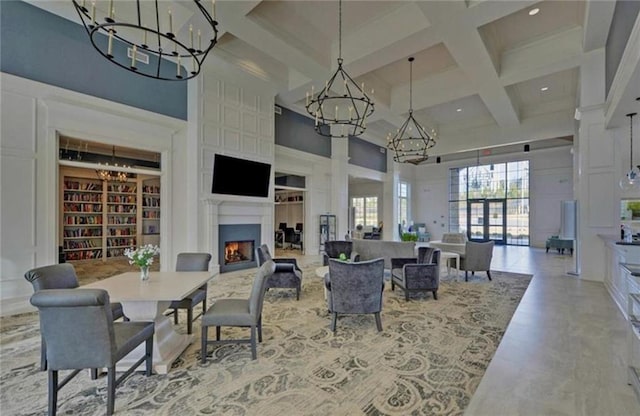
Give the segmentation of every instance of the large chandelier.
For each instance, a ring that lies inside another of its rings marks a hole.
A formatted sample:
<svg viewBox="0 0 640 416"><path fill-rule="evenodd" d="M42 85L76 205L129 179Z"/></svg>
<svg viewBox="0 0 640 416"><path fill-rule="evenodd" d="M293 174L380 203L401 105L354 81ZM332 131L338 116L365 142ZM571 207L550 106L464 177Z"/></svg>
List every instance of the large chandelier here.
<svg viewBox="0 0 640 416"><path fill-rule="evenodd" d="M630 123L630 164L629 171L621 178L620 182L620 186L623 191L627 192L635 189L640 188L640 171L639 167L633 165L633 117L638 113L630 113L625 115L629 117Z"/></svg>
<svg viewBox="0 0 640 416"><path fill-rule="evenodd" d="M395 162L404 163L410 163L417 165L429 159L427 150L435 146L435 130L433 129L429 132L415 120L413 116L412 101L412 68L414 57L409 57L410 69L409 108L409 114L407 119L393 136L389 133L387 139L387 147L395 152L393 158Z"/></svg>
<svg viewBox="0 0 640 416"><path fill-rule="evenodd" d="M339 137L358 136L364 133L366 126L366 118L374 112L374 104L372 100L364 91L364 82L359 86L346 72L343 68L343 64L341 44L342 30L342 0L339 0L339 39L338 68L331 78L325 83L325 87L316 94L314 85L306 95L306 108L308 112L315 120L315 129L320 135L328 137Z"/></svg>
<svg viewBox="0 0 640 416"><path fill-rule="evenodd" d="M185 7L174 2L173 14L171 7L172 2L153 0L125 0L117 1L118 11L113 0L72 0L93 46L108 60L125 69L148 77L163 80L187 80L199 74L203 63L209 52L216 45L218 32L215 14L215 0L210 0L206 8L202 0L191 0L197 10L189 21L189 26L174 24L174 18L185 14L180 11Z"/></svg>
<svg viewBox="0 0 640 416"><path fill-rule="evenodd" d="M119 166L118 163L115 163L115 146L113 146L112 151L112 164L106 163L98 163L102 166L100 169L96 169L96 173L99 179L105 181L112 181L125 182L129 180L129 176L126 172L118 170L112 170L111 167L120 168L130 168L126 165Z"/></svg>

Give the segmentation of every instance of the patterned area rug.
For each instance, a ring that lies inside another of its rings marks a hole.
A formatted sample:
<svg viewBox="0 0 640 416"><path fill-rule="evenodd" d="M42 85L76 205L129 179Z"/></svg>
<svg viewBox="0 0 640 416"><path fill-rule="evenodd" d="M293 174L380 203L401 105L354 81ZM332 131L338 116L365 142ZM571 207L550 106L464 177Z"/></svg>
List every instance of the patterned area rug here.
<svg viewBox="0 0 640 416"><path fill-rule="evenodd" d="M329 329L330 317L326 309L321 281L315 274L315 264L303 268L304 280L300 301L296 301L294 290L270 290L266 296L263 314L263 341L258 347L258 360L252 360L248 343L209 347L210 358L205 365L200 365L199 318L194 325L195 341L175 363L169 374L146 377L141 373L134 374L118 387L116 394L116 413L130 415L341 415L461 415L478 385L530 280L530 275L494 272L490 283L483 272L464 283L463 276L451 281L443 277L436 302L430 294L416 295L407 303L401 290L391 291L388 283L385 289L382 316L383 332L377 332L373 315L339 317L335 336ZM39 334L37 313L1 318L0 369L0 408L5 415L47 414L47 374L39 370ZM106 411L106 376L92 381L87 370L59 391L58 414L101 415ZM210 284L210 298L247 297L255 273L254 269L244 272L218 275ZM247 330L223 328L223 338L248 336ZM178 330L186 332L184 315Z"/></svg>

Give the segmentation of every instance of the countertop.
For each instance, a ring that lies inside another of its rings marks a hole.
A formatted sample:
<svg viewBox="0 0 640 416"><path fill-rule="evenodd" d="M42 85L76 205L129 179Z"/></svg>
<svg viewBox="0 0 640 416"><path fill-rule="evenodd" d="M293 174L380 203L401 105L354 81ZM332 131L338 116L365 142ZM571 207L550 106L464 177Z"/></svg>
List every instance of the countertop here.
<svg viewBox="0 0 640 416"><path fill-rule="evenodd" d="M638 240L631 242L625 242L620 240L619 235L612 235L598 234L599 237L606 243L629 246L640 246L640 240Z"/></svg>
<svg viewBox="0 0 640 416"><path fill-rule="evenodd" d="M621 263L621 266L625 268L628 272L629 271L632 276L640 277L640 264Z"/></svg>

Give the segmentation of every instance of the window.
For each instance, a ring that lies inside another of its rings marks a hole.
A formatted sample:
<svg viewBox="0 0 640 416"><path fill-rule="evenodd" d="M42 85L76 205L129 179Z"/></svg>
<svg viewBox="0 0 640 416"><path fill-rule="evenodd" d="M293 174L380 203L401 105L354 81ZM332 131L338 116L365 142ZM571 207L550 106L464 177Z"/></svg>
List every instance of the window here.
<svg viewBox="0 0 640 416"><path fill-rule="evenodd" d="M409 221L409 183L401 181L398 184L398 224L403 224L408 227Z"/></svg>
<svg viewBox="0 0 640 416"><path fill-rule="evenodd" d="M354 197L351 204L354 209L354 221L355 225L360 225L374 227L378 227L378 196L372 197Z"/></svg>
<svg viewBox="0 0 640 416"><path fill-rule="evenodd" d="M483 165L477 165L467 167L450 169L449 208L450 232L467 232L469 228L467 212L469 200L478 201L503 201L506 206L506 217L500 222L505 229L505 243L512 245L529 245L529 161L516 161L512 162ZM474 222L481 225L490 220L485 215L493 215L494 220L498 217L489 211L478 214L473 213ZM484 236L493 239L492 235Z"/></svg>

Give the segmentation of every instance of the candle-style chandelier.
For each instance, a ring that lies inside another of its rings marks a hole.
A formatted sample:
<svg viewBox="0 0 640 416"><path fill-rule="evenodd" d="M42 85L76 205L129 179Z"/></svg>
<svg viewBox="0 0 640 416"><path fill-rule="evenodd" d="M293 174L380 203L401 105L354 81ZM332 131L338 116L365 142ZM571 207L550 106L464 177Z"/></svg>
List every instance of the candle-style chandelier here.
<svg viewBox="0 0 640 416"><path fill-rule="evenodd" d="M407 119L393 136L390 132L387 137L388 142L387 147L394 152L393 158L395 162L404 163L410 163L417 165L429 159L427 151L436 145L435 137L436 135L434 128L429 132L421 125L417 122L413 116L412 101L412 68L414 57L410 57L408 60L410 64L409 108L409 114Z"/></svg>
<svg viewBox="0 0 640 416"><path fill-rule="evenodd" d="M198 75L205 59L212 48L216 45L218 32L215 14L215 0L210 0L206 7L201 0L191 0L196 10L188 21L189 25L174 25L174 17L180 17L181 22L185 20L184 6L173 2L173 13L171 8L172 2L153 0L92 0L71 0L95 49L111 62L125 69L147 77L163 80L187 80Z"/></svg>
<svg viewBox="0 0 640 416"><path fill-rule="evenodd" d="M316 94L314 85L311 87L311 91L306 93L306 108L308 112L315 120L315 129L320 135L328 137L337 137L360 136L366 129L366 118L374 112L374 104L372 100L365 92L364 83L359 86L347 73L343 68L341 41L342 35L342 0L339 0L339 6L338 67L332 77L325 83L325 87ZM370 90L372 95L374 91Z"/></svg>
<svg viewBox="0 0 640 416"><path fill-rule="evenodd" d="M129 177L128 173L123 171L117 170L112 170L112 168L122 168L126 169L130 167L126 165L119 166L115 161L115 145L112 148L112 164L106 163L99 163L99 165L104 166L100 169L96 169L96 173L99 179L105 181L113 181L124 182L128 181Z"/></svg>

